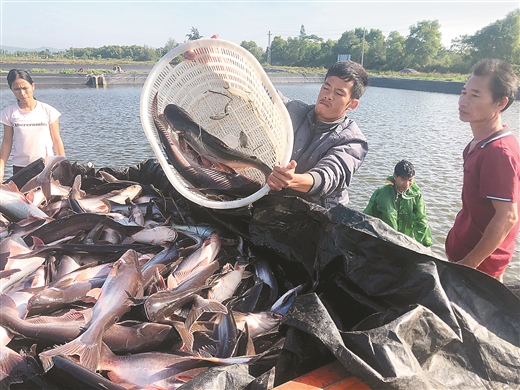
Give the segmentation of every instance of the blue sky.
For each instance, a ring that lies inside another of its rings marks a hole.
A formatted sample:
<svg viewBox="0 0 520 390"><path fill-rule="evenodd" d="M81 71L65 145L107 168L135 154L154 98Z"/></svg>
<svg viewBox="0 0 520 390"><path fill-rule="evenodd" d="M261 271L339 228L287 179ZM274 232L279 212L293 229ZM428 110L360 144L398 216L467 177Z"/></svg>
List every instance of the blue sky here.
<svg viewBox="0 0 520 390"><path fill-rule="evenodd" d="M1 14L1 45L33 49L44 46L60 49L67 49L71 47L100 47L106 45L146 45L152 47L163 47L170 37L182 44L192 27L196 27L201 35L207 38L217 32L221 38L240 44L243 40L255 42L264 49L268 46L268 32L285 39L298 36L302 24L308 34L314 34L325 39L339 39L343 32L360 27L381 29L386 37L390 31L398 31L404 36L408 35L410 26L424 20L437 20L441 23L442 43L448 47L452 39L464 34L472 34L498 19L504 18L507 13L519 7L519 1L468 1L464 2L444 1L429 2L425 1L357 1L188 1L53 1L0 0Z"/></svg>

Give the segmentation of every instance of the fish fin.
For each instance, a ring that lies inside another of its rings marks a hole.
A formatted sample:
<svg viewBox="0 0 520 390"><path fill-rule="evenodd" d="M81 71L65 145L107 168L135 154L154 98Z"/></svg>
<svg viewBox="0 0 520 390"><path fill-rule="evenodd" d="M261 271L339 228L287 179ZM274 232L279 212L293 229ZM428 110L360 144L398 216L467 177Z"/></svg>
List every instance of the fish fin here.
<svg viewBox="0 0 520 390"><path fill-rule="evenodd" d="M1 389L9 389L10 384L17 383L23 383L23 377L27 370L26 362L24 358L19 354L11 349L7 347L2 347L2 353L0 356L0 374L3 374L0 377L2 379L1 383ZM4 373L8 374L4 377Z"/></svg>
<svg viewBox="0 0 520 390"><path fill-rule="evenodd" d="M13 191L16 192L20 192L20 191L17 185L12 181L9 182L5 184L1 184L1 186L5 186L7 190Z"/></svg>
<svg viewBox="0 0 520 390"><path fill-rule="evenodd" d="M176 278L172 275L174 274L170 274L167 279L167 286L168 290L172 290L178 287L178 284Z"/></svg>
<svg viewBox="0 0 520 390"><path fill-rule="evenodd" d="M136 306L142 304L144 301L144 299L136 297L134 297L127 291L125 291L127 295L128 300L130 300L131 304L131 306ZM141 295L142 297L142 294Z"/></svg>
<svg viewBox="0 0 520 390"><path fill-rule="evenodd" d="M31 236L32 238L33 243L32 246L33 249L38 246L44 246L45 244L40 238L35 236Z"/></svg>
<svg viewBox="0 0 520 390"><path fill-rule="evenodd" d="M198 295L194 295L194 300L195 302L186 319L185 324L186 330L190 330L194 322L203 314L207 312L220 313L227 314L227 308L219 302L214 300L204 299Z"/></svg>
<svg viewBox="0 0 520 390"><path fill-rule="evenodd" d="M31 190L25 194L26 199L30 202L33 203L34 203L34 189Z"/></svg>
<svg viewBox="0 0 520 390"><path fill-rule="evenodd" d="M100 169L98 172L106 182L110 183L111 182L117 182L118 180L116 177L107 172Z"/></svg>
<svg viewBox="0 0 520 390"><path fill-rule="evenodd" d="M236 171L232 168L225 164L221 163L216 163L215 166L215 168L221 171L223 171L232 174L236 174Z"/></svg>
<svg viewBox="0 0 520 390"><path fill-rule="evenodd" d="M173 321L170 323L174 326L183 342L183 347L182 345L181 350L185 350L192 351L193 349L194 338L192 333L187 330L186 329L185 325L181 322L176 321Z"/></svg>
<svg viewBox="0 0 520 390"><path fill-rule="evenodd" d="M48 180L44 182L43 182L41 186L45 199L49 202L52 197L51 190L51 182L52 181Z"/></svg>
<svg viewBox="0 0 520 390"><path fill-rule="evenodd" d="M72 195L77 199L80 199L86 197L86 195L85 191L81 190L81 183L82 185L81 175L77 175L74 180L71 190ZM45 195L45 190L44 193Z"/></svg>
<svg viewBox="0 0 520 390"><path fill-rule="evenodd" d="M99 298L102 292L102 289L100 288L94 288L87 292L86 296L87 300L89 298L94 298L96 301L100 299Z"/></svg>
<svg viewBox="0 0 520 390"><path fill-rule="evenodd" d="M144 388L141 386L139 386L132 383L128 382L113 371L108 371L107 374L108 378L119 386L127 390L141 390ZM146 387L147 390L150 387Z"/></svg>
<svg viewBox="0 0 520 390"><path fill-rule="evenodd" d="M187 278L192 274L192 270L188 270L186 271L182 271L178 272L176 271L172 274L177 284L177 287L180 283L180 282Z"/></svg>
<svg viewBox="0 0 520 390"><path fill-rule="evenodd" d="M71 310L64 314L60 316L38 316L29 318L24 321L34 324L55 323L75 321L81 321L86 322L86 318L84 314L72 308Z"/></svg>
<svg viewBox="0 0 520 390"><path fill-rule="evenodd" d="M45 372L49 371L54 364L52 357L60 355L70 357L76 357L81 365L93 372L97 370L101 352L100 348L101 342L97 342L95 341L89 344L85 344L81 339L81 336L68 343L40 353L39 356Z"/></svg>
<svg viewBox="0 0 520 390"><path fill-rule="evenodd" d="M216 346L212 345L207 345L203 346L197 351L199 356L205 358L212 358L216 356L217 350Z"/></svg>
<svg viewBox="0 0 520 390"><path fill-rule="evenodd" d="M3 293L1 294L0 295L0 306L2 307L2 311L6 309L11 309L16 311L17 312L18 310L16 305L14 301L9 295Z"/></svg>
<svg viewBox="0 0 520 390"><path fill-rule="evenodd" d="M200 367L198 368L194 368L180 373L174 376L177 379L186 383L190 381L197 376L205 372L210 368L208 367Z"/></svg>

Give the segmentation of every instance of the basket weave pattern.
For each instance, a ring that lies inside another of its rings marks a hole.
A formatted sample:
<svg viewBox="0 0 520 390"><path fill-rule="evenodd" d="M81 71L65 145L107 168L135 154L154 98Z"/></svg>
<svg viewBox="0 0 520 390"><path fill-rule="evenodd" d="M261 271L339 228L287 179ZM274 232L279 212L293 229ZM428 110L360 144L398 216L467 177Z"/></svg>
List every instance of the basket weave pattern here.
<svg viewBox="0 0 520 390"><path fill-rule="evenodd" d="M173 103L185 109L206 131L222 140L230 147L256 157L271 167L277 164L286 164L292 150L292 126L284 106L267 76L254 57L244 49L232 43L218 39L203 39L190 42L191 47L177 47L164 56L156 65L146 80L141 99L141 118L145 132L151 142L150 133L154 134L157 143L157 137L151 111L153 97L158 93L158 105L159 113L163 112L166 105ZM176 188L180 183L188 192L188 197L195 201L205 197L198 191L170 166L169 166L178 182L171 182ZM173 67L171 61L187 49L192 49L196 55L195 60L185 60ZM238 172L254 179L265 185L265 176L255 169L246 169ZM227 208L226 202L221 202L216 208Z"/></svg>

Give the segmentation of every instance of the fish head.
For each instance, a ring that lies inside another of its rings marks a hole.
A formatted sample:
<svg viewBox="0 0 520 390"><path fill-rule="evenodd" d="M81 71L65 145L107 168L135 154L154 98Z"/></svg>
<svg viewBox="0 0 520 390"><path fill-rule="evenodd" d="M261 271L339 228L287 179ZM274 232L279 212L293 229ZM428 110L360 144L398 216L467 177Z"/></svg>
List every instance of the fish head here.
<svg viewBox="0 0 520 390"><path fill-rule="evenodd" d="M110 272L109 276L115 276L122 269L128 267L133 267L138 268L138 256L136 251L132 249L129 249L114 263Z"/></svg>
<svg viewBox="0 0 520 390"><path fill-rule="evenodd" d="M190 127L194 125L198 128L198 127L191 116L186 110L181 107L174 104L168 104L164 110L164 116L166 120L172 129L177 132L184 132L189 131Z"/></svg>

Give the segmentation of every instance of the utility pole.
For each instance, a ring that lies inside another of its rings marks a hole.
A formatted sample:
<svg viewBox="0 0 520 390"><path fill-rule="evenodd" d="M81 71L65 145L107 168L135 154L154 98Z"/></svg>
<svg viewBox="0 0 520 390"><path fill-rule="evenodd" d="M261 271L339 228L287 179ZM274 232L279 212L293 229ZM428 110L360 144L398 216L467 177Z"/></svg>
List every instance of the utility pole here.
<svg viewBox="0 0 520 390"><path fill-rule="evenodd" d="M271 33L269 30L268 35L268 39L267 56L267 62L270 66L271 64Z"/></svg>
<svg viewBox="0 0 520 390"><path fill-rule="evenodd" d="M364 57L364 53L365 37L365 28L363 28L363 32L362 49L361 60L361 64L363 67Z"/></svg>

